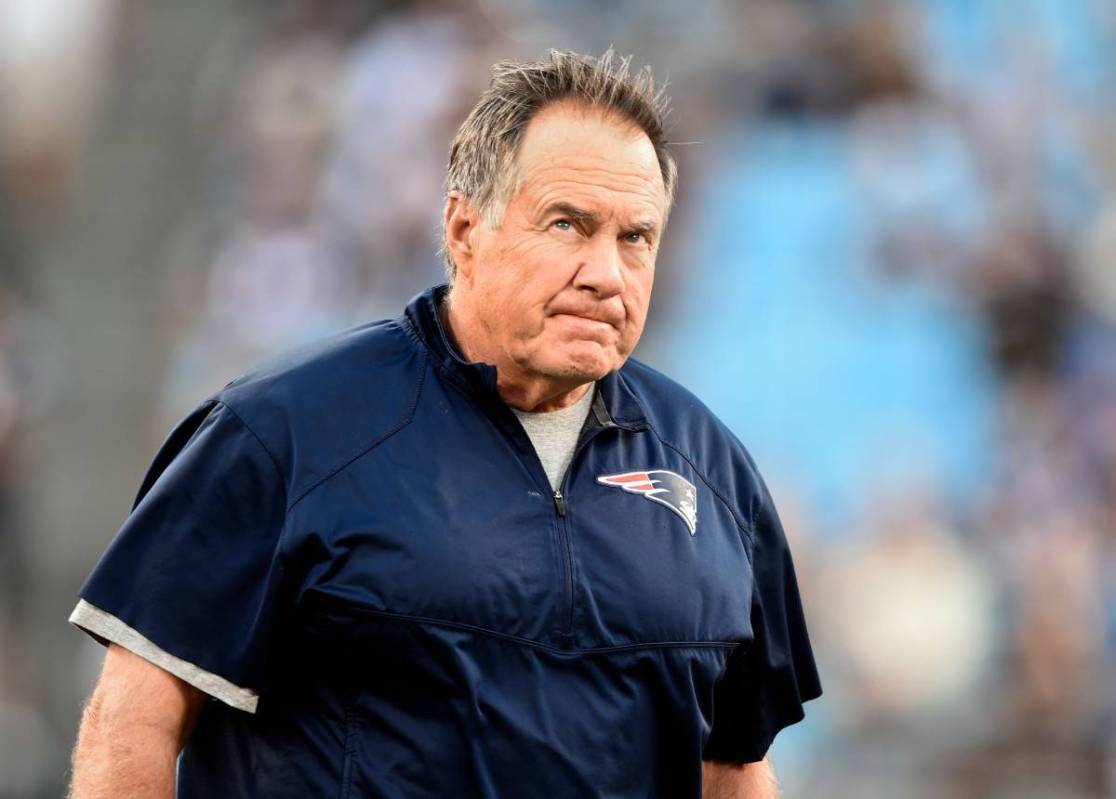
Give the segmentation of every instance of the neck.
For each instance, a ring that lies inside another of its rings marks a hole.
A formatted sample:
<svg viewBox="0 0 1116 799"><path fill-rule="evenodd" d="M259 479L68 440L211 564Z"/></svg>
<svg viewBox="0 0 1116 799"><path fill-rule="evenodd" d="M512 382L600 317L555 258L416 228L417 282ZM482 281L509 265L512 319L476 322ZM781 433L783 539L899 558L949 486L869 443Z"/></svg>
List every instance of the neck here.
<svg viewBox="0 0 1116 799"><path fill-rule="evenodd" d="M530 412L546 412L568 407L583 397L592 386L592 382L557 378L525 371L489 341L479 320L473 319L463 304L453 301L452 291L439 309L448 333L461 354L469 362L491 363L497 368L497 391L505 403L515 409Z"/></svg>
<svg viewBox="0 0 1116 799"><path fill-rule="evenodd" d="M501 377L499 367L497 367L497 389L506 404L519 410L531 412L545 412L557 410L570 406L582 398L591 387L593 383L582 383L569 390L551 394L551 388L543 387L523 387L510 382L506 385Z"/></svg>

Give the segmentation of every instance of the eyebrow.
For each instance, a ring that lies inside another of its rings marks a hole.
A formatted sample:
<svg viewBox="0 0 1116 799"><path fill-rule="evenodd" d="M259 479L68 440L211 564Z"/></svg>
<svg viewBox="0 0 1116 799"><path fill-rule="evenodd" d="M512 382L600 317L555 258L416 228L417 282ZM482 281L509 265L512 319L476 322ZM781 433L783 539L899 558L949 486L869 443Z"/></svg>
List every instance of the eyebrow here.
<svg viewBox="0 0 1116 799"><path fill-rule="evenodd" d="M565 201L557 201L546 207L543 216L548 216L557 213L567 216L576 221L586 223L595 226L599 226L602 220L598 213L579 208ZM637 221L626 227L626 232L651 233L657 231L657 225L652 221L644 219Z"/></svg>
<svg viewBox="0 0 1116 799"><path fill-rule="evenodd" d="M548 216L554 213L559 213L580 222L586 222L595 225L599 225L601 221L600 215L594 212L581 209L567 202L559 201L550 204L544 211L544 216Z"/></svg>

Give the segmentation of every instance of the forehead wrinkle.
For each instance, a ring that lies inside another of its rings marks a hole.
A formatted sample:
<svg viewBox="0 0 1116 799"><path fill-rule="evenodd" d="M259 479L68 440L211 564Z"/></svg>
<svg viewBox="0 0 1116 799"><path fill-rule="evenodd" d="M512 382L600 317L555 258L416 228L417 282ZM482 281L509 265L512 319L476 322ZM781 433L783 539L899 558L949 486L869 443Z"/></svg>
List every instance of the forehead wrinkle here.
<svg viewBox="0 0 1116 799"><path fill-rule="evenodd" d="M577 193L581 195L588 195L613 194L625 196L634 195L653 202L656 196L656 192L644 183L630 182L626 185L604 185L597 181L591 180L580 180L572 178L559 181L551 182L539 191L539 197L551 197L557 193Z"/></svg>
<svg viewBox="0 0 1116 799"><path fill-rule="evenodd" d="M587 211L602 205L601 194L621 195L620 202L624 204L636 204L645 206L644 213L650 211L649 216L660 217L665 199L658 185L642 176L624 176L620 179L604 183L596 179L566 174L560 180L547 181L540 187L540 179L526 179L522 187L522 193L529 196L534 189L540 192L530 203L531 211L538 213L556 202L563 201ZM603 204L611 206L615 204L606 198Z"/></svg>
<svg viewBox="0 0 1116 799"><path fill-rule="evenodd" d="M584 149L575 150L568 148L555 152L521 153L519 163L523 174L545 173L555 170L589 171L598 170L608 173L626 174L648 180L661 179L661 171L657 156L652 152L640 156L629 152L621 153L603 154L588 146Z"/></svg>
<svg viewBox="0 0 1116 799"><path fill-rule="evenodd" d="M597 223L617 217L632 220L628 227L644 225L656 230L661 214L658 204L643 192L634 192L635 198L622 198L619 203L604 201L587 195L584 191L561 186L556 186L547 190L535 201L531 203L530 209L532 216L540 216L560 205L569 205L595 217ZM600 188L598 184L584 183L591 188Z"/></svg>
<svg viewBox="0 0 1116 799"><path fill-rule="evenodd" d="M640 165L630 162L626 164L619 164L614 160L600 158L596 163L558 163L552 162L528 167L523 174L523 184L536 183L555 173L572 173L571 177L563 179L578 180L578 174L597 175L607 180L610 179L650 185L661 183L661 176L657 171L649 175ZM580 181L587 182L587 178Z"/></svg>

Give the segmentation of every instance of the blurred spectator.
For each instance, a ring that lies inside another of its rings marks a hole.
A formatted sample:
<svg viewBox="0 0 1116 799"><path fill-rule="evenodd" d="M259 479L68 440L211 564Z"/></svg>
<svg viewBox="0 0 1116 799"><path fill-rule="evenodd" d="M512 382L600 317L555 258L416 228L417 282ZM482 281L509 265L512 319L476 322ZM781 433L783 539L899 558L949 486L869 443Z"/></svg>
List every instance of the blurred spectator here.
<svg viewBox="0 0 1116 799"><path fill-rule="evenodd" d="M974 293L989 324L993 345L993 354L1005 380L1036 379L1051 379L1058 368L1065 349L1070 326L1077 311L1068 256L1061 244L1040 224L1020 224L1002 226L989 232L973 268Z"/></svg>
<svg viewBox="0 0 1116 799"><path fill-rule="evenodd" d="M40 0L30 3L19 0L0 0L0 115L0 177L3 189L9 193L11 208L20 214L25 224L34 224L59 198L83 154L83 149L108 73L117 7L115 0Z"/></svg>

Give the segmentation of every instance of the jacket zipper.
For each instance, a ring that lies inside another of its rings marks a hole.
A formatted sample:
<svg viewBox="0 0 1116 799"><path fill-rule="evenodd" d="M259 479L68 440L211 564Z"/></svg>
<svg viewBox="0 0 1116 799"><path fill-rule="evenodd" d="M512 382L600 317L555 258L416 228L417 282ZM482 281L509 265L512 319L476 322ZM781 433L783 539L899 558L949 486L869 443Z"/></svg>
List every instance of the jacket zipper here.
<svg viewBox="0 0 1116 799"><path fill-rule="evenodd" d="M577 442L569 463L559 482L559 489L552 489L552 499L555 510L555 522L560 540L560 556L563 562L565 595L559 608L560 617L564 617L564 622L560 624L558 634L566 638L572 637L574 593L572 565L572 547L567 523L568 507L566 496L563 492L567 482L569 473L581 452L590 441L601 431L618 427L611 419L601 419L595 407L590 409L590 414L596 414L598 424L591 427L588 434ZM550 487L541 459L533 446L533 442L528 441L535 463L538 467L537 472L542 478L542 484ZM596 397L593 402L599 402Z"/></svg>
<svg viewBox="0 0 1116 799"><path fill-rule="evenodd" d="M572 554L569 533L565 523L566 511L566 502L560 488L552 492L557 516L556 522L560 540L559 546L564 568L565 586L565 592L563 602L560 610L562 621L560 625L559 634L565 637L572 635L573 597Z"/></svg>
<svg viewBox="0 0 1116 799"><path fill-rule="evenodd" d="M614 425L593 427L587 436L577 443L568 465L559 483L559 488L553 491L553 498L556 514L556 520L561 541L561 553L564 564L566 591L564 605L561 609L564 617L564 622L559 633L566 638L572 636L573 626L574 584L572 570L572 547L567 518L568 509L566 497L563 492L570 472L580 453L599 432Z"/></svg>

